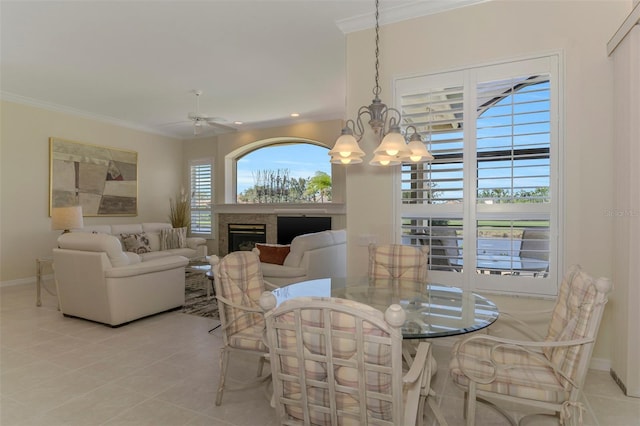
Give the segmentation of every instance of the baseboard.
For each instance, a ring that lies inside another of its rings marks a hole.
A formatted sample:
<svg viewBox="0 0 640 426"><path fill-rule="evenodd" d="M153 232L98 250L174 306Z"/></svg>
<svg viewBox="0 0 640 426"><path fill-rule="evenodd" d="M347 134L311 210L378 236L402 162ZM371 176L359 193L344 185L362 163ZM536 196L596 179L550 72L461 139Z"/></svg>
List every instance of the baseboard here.
<svg viewBox="0 0 640 426"><path fill-rule="evenodd" d="M0 287L7 287L19 285L36 284L36 278L34 275L33 277L29 277L12 280L0 281ZM42 280L53 280L53 274L51 274L42 276Z"/></svg>
<svg viewBox="0 0 640 426"><path fill-rule="evenodd" d="M598 358L591 357L591 361L589 367L591 369L601 371L605 371L609 372L611 368L611 363L610 359Z"/></svg>

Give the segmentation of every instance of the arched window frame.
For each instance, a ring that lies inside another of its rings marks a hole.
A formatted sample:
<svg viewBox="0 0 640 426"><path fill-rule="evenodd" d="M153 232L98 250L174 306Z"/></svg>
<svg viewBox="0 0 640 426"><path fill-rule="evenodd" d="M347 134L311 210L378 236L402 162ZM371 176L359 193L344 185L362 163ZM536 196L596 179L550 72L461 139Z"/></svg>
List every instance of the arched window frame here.
<svg viewBox="0 0 640 426"><path fill-rule="evenodd" d="M225 180L224 178L225 186L224 191L226 204L237 204L237 162L243 157L257 150L271 146L295 143L300 143L314 145L324 148L331 149L327 145L319 141L311 139L298 137L278 137L263 139L248 143L237 149L232 151L225 156ZM332 179L334 174L334 169L332 166ZM327 162L330 160L327 156Z"/></svg>

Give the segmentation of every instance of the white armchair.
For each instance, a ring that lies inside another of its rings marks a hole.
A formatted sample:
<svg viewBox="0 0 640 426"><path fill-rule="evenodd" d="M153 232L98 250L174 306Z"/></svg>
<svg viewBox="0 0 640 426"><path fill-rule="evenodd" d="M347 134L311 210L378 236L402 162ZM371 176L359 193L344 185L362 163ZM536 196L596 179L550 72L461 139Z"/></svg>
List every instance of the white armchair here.
<svg viewBox="0 0 640 426"><path fill-rule="evenodd" d="M262 262L262 271L265 281L278 286L282 286L297 282L319 278L346 277L346 230L341 230L331 230L297 236L292 240L289 253L284 260L283 265ZM254 249L259 254L260 250Z"/></svg>
<svg viewBox="0 0 640 426"><path fill-rule="evenodd" d="M188 263L188 259L181 256L168 256L143 262L137 254L123 251L119 240L114 236L103 234L79 233L66 233L58 238L58 248L53 250L54 272L61 312L65 315L82 318L114 326L121 325L140 318L179 307L184 304L185 290L185 267Z"/></svg>

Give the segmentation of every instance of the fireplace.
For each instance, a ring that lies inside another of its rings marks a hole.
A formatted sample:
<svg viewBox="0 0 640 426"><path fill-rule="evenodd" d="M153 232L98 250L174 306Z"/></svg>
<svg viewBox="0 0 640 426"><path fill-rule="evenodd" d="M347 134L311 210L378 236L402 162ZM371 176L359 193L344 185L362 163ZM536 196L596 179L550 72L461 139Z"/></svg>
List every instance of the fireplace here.
<svg viewBox="0 0 640 426"><path fill-rule="evenodd" d="M266 224L228 224L228 252L239 251L249 251L253 249L256 243L266 243Z"/></svg>

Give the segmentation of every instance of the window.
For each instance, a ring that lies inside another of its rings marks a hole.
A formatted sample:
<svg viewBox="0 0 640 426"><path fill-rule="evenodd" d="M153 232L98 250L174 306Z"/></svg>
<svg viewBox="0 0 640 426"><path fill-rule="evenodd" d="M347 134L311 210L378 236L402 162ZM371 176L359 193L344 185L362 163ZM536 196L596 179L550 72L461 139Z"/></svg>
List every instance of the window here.
<svg viewBox="0 0 640 426"><path fill-rule="evenodd" d="M236 171L237 181L236 191L238 203L323 203L332 201L331 165L328 160L328 148L309 143L308 142L278 142L263 146L248 153L239 158L236 163Z"/></svg>
<svg viewBox="0 0 640 426"><path fill-rule="evenodd" d="M191 227L191 233L212 236L213 228L212 218L213 182L213 159L206 159L192 160L190 163Z"/></svg>
<svg viewBox="0 0 640 426"><path fill-rule="evenodd" d="M430 163L418 165L406 164L401 169L399 229L403 243L429 245L431 277L439 282L480 289L532 294L555 294L557 287L558 220L560 216L558 198L558 153L559 136L558 57L546 57L397 80L396 90L405 125L414 125L423 136L435 159Z"/></svg>

